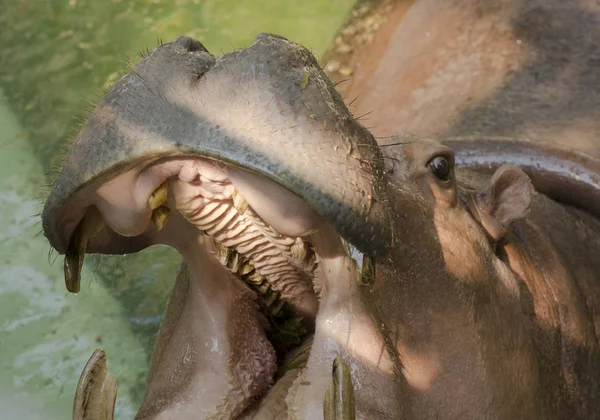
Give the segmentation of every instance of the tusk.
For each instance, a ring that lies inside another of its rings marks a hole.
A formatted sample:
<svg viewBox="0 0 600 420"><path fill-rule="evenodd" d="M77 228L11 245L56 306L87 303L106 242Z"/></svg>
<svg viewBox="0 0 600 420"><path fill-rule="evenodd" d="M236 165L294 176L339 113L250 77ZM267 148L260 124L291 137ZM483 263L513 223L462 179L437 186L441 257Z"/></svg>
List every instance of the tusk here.
<svg viewBox="0 0 600 420"><path fill-rule="evenodd" d="M338 356L333 362L332 375L332 382L323 399L323 408L324 420L355 420L355 410L354 389L348 365L342 357Z"/></svg>
<svg viewBox="0 0 600 420"><path fill-rule="evenodd" d="M117 385L114 377L108 370L106 364L106 355L103 350L97 349L91 356L82 372L77 387L74 401L73 412L73 420L114 420L114 410L117 393Z"/></svg>
<svg viewBox="0 0 600 420"><path fill-rule="evenodd" d="M72 293L78 293L80 289L81 272L86 250L89 242L104 226L104 222L100 213L96 207L92 206L87 209L83 218L75 229L72 235L65 255L64 268L65 283L68 291Z"/></svg>

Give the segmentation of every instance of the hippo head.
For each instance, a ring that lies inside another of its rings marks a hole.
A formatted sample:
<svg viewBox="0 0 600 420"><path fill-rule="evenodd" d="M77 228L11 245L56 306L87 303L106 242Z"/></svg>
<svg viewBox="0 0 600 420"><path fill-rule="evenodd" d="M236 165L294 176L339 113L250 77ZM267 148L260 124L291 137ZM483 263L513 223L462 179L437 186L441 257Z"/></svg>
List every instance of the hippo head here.
<svg viewBox="0 0 600 420"><path fill-rule="evenodd" d="M416 412L460 414L467 401L482 405L483 414L494 405L484 398L491 382L519 378L514 387L524 386L521 374L531 353L523 338L525 329L516 297L517 281L502 255L502 241L512 222L528 213L531 189L527 176L515 167L503 167L487 180L454 170L452 151L437 143L406 136L394 137L378 146L369 132L355 121L309 51L279 37L261 33L250 47L215 58L198 42L184 37L155 49L105 95L72 145L43 213L43 229L52 246L65 255L66 288L76 293L85 252L127 254L157 243L173 245L184 258L154 349L145 399L137 418L274 418L286 412L289 418L314 419L340 412L349 418L398 418ZM461 386L468 397L450 405L448 387Z"/></svg>
<svg viewBox="0 0 600 420"><path fill-rule="evenodd" d="M200 413L228 419L254 408L265 411L282 406L300 366L304 364L316 324L320 323L318 312L343 317L349 314L318 296L336 293L336 284L343 286L358 275L356 264L349 256L350 248L360 250L369 259L387 252L391 238L383 186L383 162L373 136L355 121L309 51L280 37L261 33L250 47L215 58L198 42L183 36L154 50L105 94L72 144L43 213L44 232L53 247L65 255L65 279L68 291L78 292L84 253L122 254L136 252L153 244L171 244L184 258L155 347L146 397L138 418L186 418ZM326 359L322 360L324 380L331 382L333 360L345 347L336 337ZM95 356L90 371L104 358ZM341 363L338 372L347 372L347 364ZM324 395L317 395L320 411Z"/></svg>

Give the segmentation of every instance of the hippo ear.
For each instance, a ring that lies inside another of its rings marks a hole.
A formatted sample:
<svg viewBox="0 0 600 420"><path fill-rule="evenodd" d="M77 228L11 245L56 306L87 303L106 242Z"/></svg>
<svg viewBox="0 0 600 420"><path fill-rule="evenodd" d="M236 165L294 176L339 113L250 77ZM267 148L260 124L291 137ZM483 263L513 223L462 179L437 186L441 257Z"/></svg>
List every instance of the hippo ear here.
<svg viewBox="0 0 600 420"><path fill-rule="evenodd" d="M528 176L516 166L506 165L499 168L492 177L488 186L476 195L475 202L479 216L484 227L492 238L497 241L505 235L513 222L524 217L529 213L532 196L535 192Z"/></svg>

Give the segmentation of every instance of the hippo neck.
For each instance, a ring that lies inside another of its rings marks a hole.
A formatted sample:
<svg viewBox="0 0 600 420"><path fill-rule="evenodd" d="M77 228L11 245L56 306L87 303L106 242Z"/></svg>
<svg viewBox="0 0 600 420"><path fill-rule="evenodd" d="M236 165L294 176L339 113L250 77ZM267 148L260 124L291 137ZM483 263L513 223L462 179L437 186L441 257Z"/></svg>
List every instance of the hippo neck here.
<svg viewBox="0 0 600 420"><path fill-rule="evenodd" d="M584 154L549 144L536 143L510 138L504 138L475 137L449 138L443 142L454 150L457 166L479 172L490 174L505 164L512 164L520 167L531 179L536 190L555 201L575 207L585 211L596 217L600 217L600 161Z"/></svg>

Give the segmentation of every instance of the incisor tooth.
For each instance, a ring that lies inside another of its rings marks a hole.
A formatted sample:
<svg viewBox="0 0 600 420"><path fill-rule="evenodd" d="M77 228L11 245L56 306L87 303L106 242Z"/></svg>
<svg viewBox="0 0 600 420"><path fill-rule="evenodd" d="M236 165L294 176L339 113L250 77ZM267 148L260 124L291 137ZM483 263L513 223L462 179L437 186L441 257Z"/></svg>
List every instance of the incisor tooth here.
<svg viewBox="0 0 600 420"><path fill-rule="evenodd" d="M153 210L158 208L167 200L168 190L168 180L166 180L150 195L148 202L149 207Z"/></svg>
<svg viewBox="0 0 600 420"><path fill-rule="evenodd" d="M169 208L165 206L160 206L153 210L152 217L152 222L156 227L158 231L162 230L168 221L170 217L171 213Z"/></svg>
<svg viewBox="0 0 600 420"><path fill-rule="evenodd" d="M233 203L234 207L238 212L240 214L244 214L248 207L248 203L247 202L239 193L235 188L233 191Z"/></svg>
<svg viewBox="0 0 600 420"><path fill-rule="evenodd" d="M100 213L95 206L91 206L87 210L84 216L74 231L70 239L65 256L64 265L64 269L65 283L68 291L74 293L78 293L80 289L80 283L81 271L87 247L89 242L104 226L104 222Z"/></svg>

